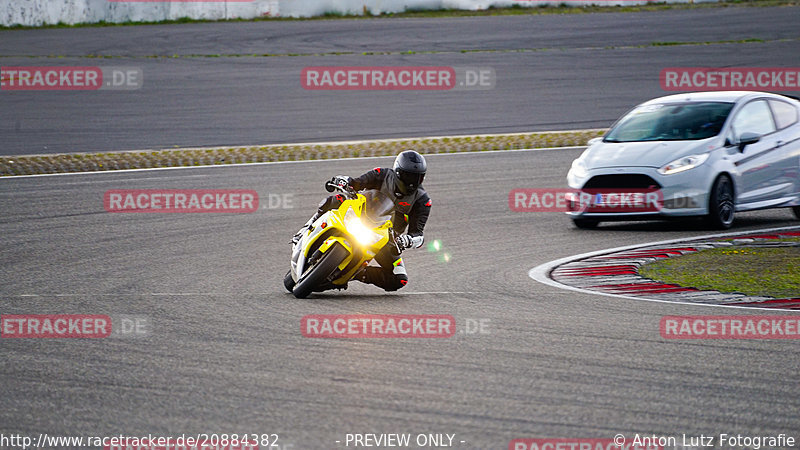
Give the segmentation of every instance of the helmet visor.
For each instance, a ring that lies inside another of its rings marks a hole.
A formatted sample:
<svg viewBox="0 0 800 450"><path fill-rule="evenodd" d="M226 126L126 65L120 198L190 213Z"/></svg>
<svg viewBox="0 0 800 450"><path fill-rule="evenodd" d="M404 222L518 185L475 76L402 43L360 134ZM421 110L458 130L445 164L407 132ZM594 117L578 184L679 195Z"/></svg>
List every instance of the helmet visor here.
<svg viewBox="0 0 800 450"><path fill-rule="evenodd" d="M396 172L400 183L398 183L404 193L417 189L422 183L424 179L425 173L416 173L407 171L399 168Z"/></svg>

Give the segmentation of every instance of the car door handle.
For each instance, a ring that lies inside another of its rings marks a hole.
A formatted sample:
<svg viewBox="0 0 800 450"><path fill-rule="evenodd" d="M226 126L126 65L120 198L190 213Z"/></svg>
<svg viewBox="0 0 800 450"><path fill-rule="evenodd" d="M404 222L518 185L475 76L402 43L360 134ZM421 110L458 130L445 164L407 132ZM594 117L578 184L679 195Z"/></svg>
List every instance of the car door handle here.
<svg viewBox="0 0 800 450"><path fill-rule="evenodd" d="M782 147L784 145L784 141L780 140L778 140L777 142L776 140L775 147L777 148Z"/></svg>

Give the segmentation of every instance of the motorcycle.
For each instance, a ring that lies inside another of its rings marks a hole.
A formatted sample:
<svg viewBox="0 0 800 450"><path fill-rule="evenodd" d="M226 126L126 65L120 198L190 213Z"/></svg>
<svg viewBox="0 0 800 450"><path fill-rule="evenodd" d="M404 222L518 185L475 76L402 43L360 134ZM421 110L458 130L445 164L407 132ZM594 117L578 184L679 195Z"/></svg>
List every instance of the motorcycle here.
<svg viewBox="0 0 800 450"><path fill-rule="evenodd" d="M284 287L297 298L306 298L313 292L319 292L332 289L347 289L347 283L366 267L379 251L387 245L394 245L399 253L403 249L397 248L392 224L393 200L378 190L365 190L359 193L350 187L341 187L329 181L325 186L328 192L340 191L346 198L340 207L326 212L316 219L308 229L304 231L298 242L292 247L291 268L284 278Z"/></svg>

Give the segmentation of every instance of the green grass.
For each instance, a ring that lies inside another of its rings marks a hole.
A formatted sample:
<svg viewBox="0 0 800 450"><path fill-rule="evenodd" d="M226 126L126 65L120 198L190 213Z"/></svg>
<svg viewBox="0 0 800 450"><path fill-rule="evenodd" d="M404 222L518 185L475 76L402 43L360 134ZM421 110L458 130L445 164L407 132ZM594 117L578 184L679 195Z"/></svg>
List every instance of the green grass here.
<svg viewBox="0 0 800 450"><path fill-rule="evenodd" d="M704 250L682 256L665 259L642 266L639 271L641 275L661 282L707 290L716 290L726 293L740 293L756 296L769 296L779 298L800 298L800 247L750 247L736 246ZM785 239L790 242L797 239Z"/></svg>
<svg viewBox="0 0 800 450"><path fill-rule="evenodd" d="M650 46L677 46L690 45L694 46L701 45L736 44L747 43L766 43L765 39L751 38L744 38L746 39L730 40L708 41L678 41L656 42L651 43Z"/></svg>
<svg viewBox="0 0 800 450"><path fill-rule="evenodd" d="M4 176L128 169L155 167L168 167L261 162L369 156L383 156L394 155L403 149L414 148L423 153L474 152L492 150L507 150L531 148L583 146L590 139L603 135L604 129L465 136L452 136L445 138L406 138L348 143L284 144L257 146L174 149L166 149L154 151L135 151L15 156L0 156L0 177Z"/></svg>
<svg viewBox="0 0 800 450"><path fill-rule="evenodd" d="M186 17L171 20L155 21L132 21L117 23L102 21L94 23L68 24L63 23L35 26L0 26L0 31L6 30L52 28L96 27L119 26L177 24L215 22L297 21L302 20L328 20L390 18L447 18L493 16L560 14L576 14L614 12L639 12L669 10L699 9L750 6L760 7L783 6L800 6L800 0L725 0L717 2L687 3L677 3L673 4L652 2L644 5L600 6L592 4L592 0L587 0L586 5L576 6L569 6L562 3L556 6L545 5L534 7L525 7L521 5L514 5L510 7L491 7L481 10L435 9L437 10L413 9L399 13L385 13L374 15L366 8L361 15L351 15L334 12L329 12L317 17L305 18L273 17L267 16L249 19L227 19L217 20L193 19Z"/></svg>

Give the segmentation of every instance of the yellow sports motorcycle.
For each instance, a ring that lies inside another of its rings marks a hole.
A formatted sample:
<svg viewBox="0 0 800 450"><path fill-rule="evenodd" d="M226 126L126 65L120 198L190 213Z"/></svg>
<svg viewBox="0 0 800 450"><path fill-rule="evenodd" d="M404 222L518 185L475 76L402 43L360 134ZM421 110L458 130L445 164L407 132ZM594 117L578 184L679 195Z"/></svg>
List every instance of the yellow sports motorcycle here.
<svg viewBox="0 0 800 450"><path fill-rule="evenodd" d="M291 268L284 278L284 287L297 298L305 298L313 292L319 292L332 289L346 289L348 283L359 271L363 270L381 249L387 245L396 245L394 232L392 228L392 214L395 205L390 198L378 190L365 190L358 193L350 187L342 187L328 181L325 186L328 192L341 191L346 198L338 209L327 211L314 221L292 248Z"/></svg>

